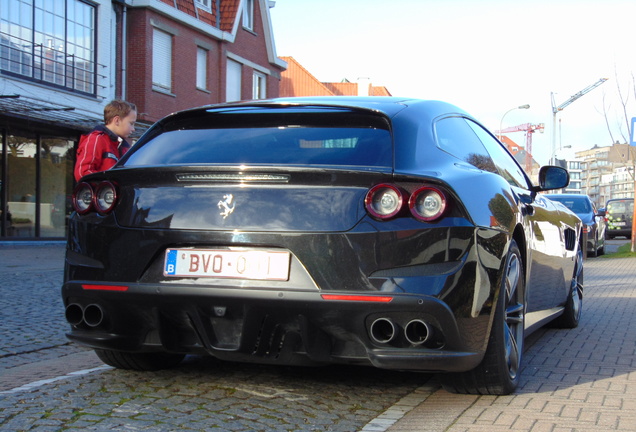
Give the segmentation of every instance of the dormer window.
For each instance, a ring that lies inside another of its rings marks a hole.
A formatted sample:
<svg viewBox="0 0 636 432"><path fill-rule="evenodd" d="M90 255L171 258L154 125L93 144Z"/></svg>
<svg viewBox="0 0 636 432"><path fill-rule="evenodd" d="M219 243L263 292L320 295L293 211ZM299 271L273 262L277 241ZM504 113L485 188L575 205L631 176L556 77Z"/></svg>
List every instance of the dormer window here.
<svg viewBox="0 0 636 432"><path fill-rule="evenodd" d="M207 11L207 12L211 12L211 0L194 0L194 2L197 7Z"/></svg>
<svg viewBox="0 0 636 432"><path fill-rule="evenodd" d="M244 3L243 15L242 24L244 28L253 31L254 29L254 0L245 0Z"/></svg>

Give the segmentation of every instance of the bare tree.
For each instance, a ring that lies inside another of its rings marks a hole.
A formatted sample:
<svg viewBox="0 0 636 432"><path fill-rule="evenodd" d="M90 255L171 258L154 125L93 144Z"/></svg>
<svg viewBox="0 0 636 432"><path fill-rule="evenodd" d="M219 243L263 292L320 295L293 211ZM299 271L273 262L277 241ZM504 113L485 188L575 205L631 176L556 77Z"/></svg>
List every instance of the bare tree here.
<svg viewBox="0 0 636 432"><path fill-rule="evenodd" d="M612 105L607 103L606 94L603 94L603 113L605 121L612 143L630 143L629 134L631 126L631 118L628 114L633 101L636 101L636 79L633 73L630 74L629 82L626 89L622 83L616 67L615 68L615 79L616 93L619 107L612 112ZM612 118L617 123L613 125L609 122ZM616 137L621 138L620 142ZM613 131L617 131L616 135Z"/></svg>
<svg viewBox="0 0 636 432"><path fill-rule="evenodd" d="M616 127L618 134L622 139L622 143L631 144L631 118L627 112L634 112L631 106L636 100L636 80L633 72L631 73L627 89L621 86L621 79L615 66L615 75L616 91L619 106L620 107L611 114L611 105L606 104L605 93L603 96L603 112L608 132L613 143L619 143L615 138L612 127L610 123L610 119L613 115L616 121ZM636 208L632 217L631 252L636 252ZM636 164L636 158L631 157L633 154L630 147L626 157L621 156L625 165L632 165ZM631 176L633 181L636 180L634 176L634 171L627 170ZM635 183L635 195L636 193L636 181Z"/></svg>

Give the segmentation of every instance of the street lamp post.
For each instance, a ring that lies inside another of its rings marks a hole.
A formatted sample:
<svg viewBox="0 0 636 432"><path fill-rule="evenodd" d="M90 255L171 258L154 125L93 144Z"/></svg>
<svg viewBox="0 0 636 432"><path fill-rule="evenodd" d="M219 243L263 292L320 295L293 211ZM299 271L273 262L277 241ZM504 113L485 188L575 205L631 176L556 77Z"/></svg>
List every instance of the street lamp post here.
<svg viewBox="0 0 636 432"><path fill-rule="evenodd" d="M503 121L506 115L512 111L518 109L529 109L531 105L527 104L525 104L517 107L512 108L505 112L501 118L500 122L499 133L499 139L501 142L502 134L501 132L502 130Z"/></svg>

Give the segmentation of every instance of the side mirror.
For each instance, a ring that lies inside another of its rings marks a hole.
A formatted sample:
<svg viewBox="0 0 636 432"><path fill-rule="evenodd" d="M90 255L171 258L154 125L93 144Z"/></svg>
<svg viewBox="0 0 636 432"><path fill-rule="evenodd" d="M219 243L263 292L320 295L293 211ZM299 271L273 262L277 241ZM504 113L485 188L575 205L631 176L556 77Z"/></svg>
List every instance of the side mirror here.
<svg viewBox="0 0 636 432"><path fill-rule="evenodd" d="M533 188L534 191L544 191L564 188L568 186L570 181L570 177L568 171L564 168L556 166L542 166L539 172L539 185Z"/></svg>

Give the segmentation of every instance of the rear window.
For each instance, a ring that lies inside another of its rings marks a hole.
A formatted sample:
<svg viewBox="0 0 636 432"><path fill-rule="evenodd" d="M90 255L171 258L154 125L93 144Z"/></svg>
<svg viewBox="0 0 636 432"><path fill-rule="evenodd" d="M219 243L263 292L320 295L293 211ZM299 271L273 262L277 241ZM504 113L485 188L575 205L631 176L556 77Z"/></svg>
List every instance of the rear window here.
<svg viewBox="0 0 636 432"><path fill-rule="evenodd" d="M586 199L582 198L558 197L551 196L550 199L556 201L560 202L566 206L569 209L575 213L588 213L593 212L590 203Z"/></svg>
<svg viewBox="0 0 636 432"><path fill-rule="evenodd" d="M631 216L633 213L633 200L627 200L623 201L608 201L607 206L606 213L612 215L625 215L622 217Z"/></svg>
<svg viewBox="0 0 636 432"><path fill-rule="evenodd" d="M331 165L365 167L388 169L392 168L392 140L386 119L370 115L339 115L319 113L251 114L204 114L194 118L174 119L149 132L149 137L144 137L129 153L122 165L130 167L168 165L234 164Z"/></svg>

